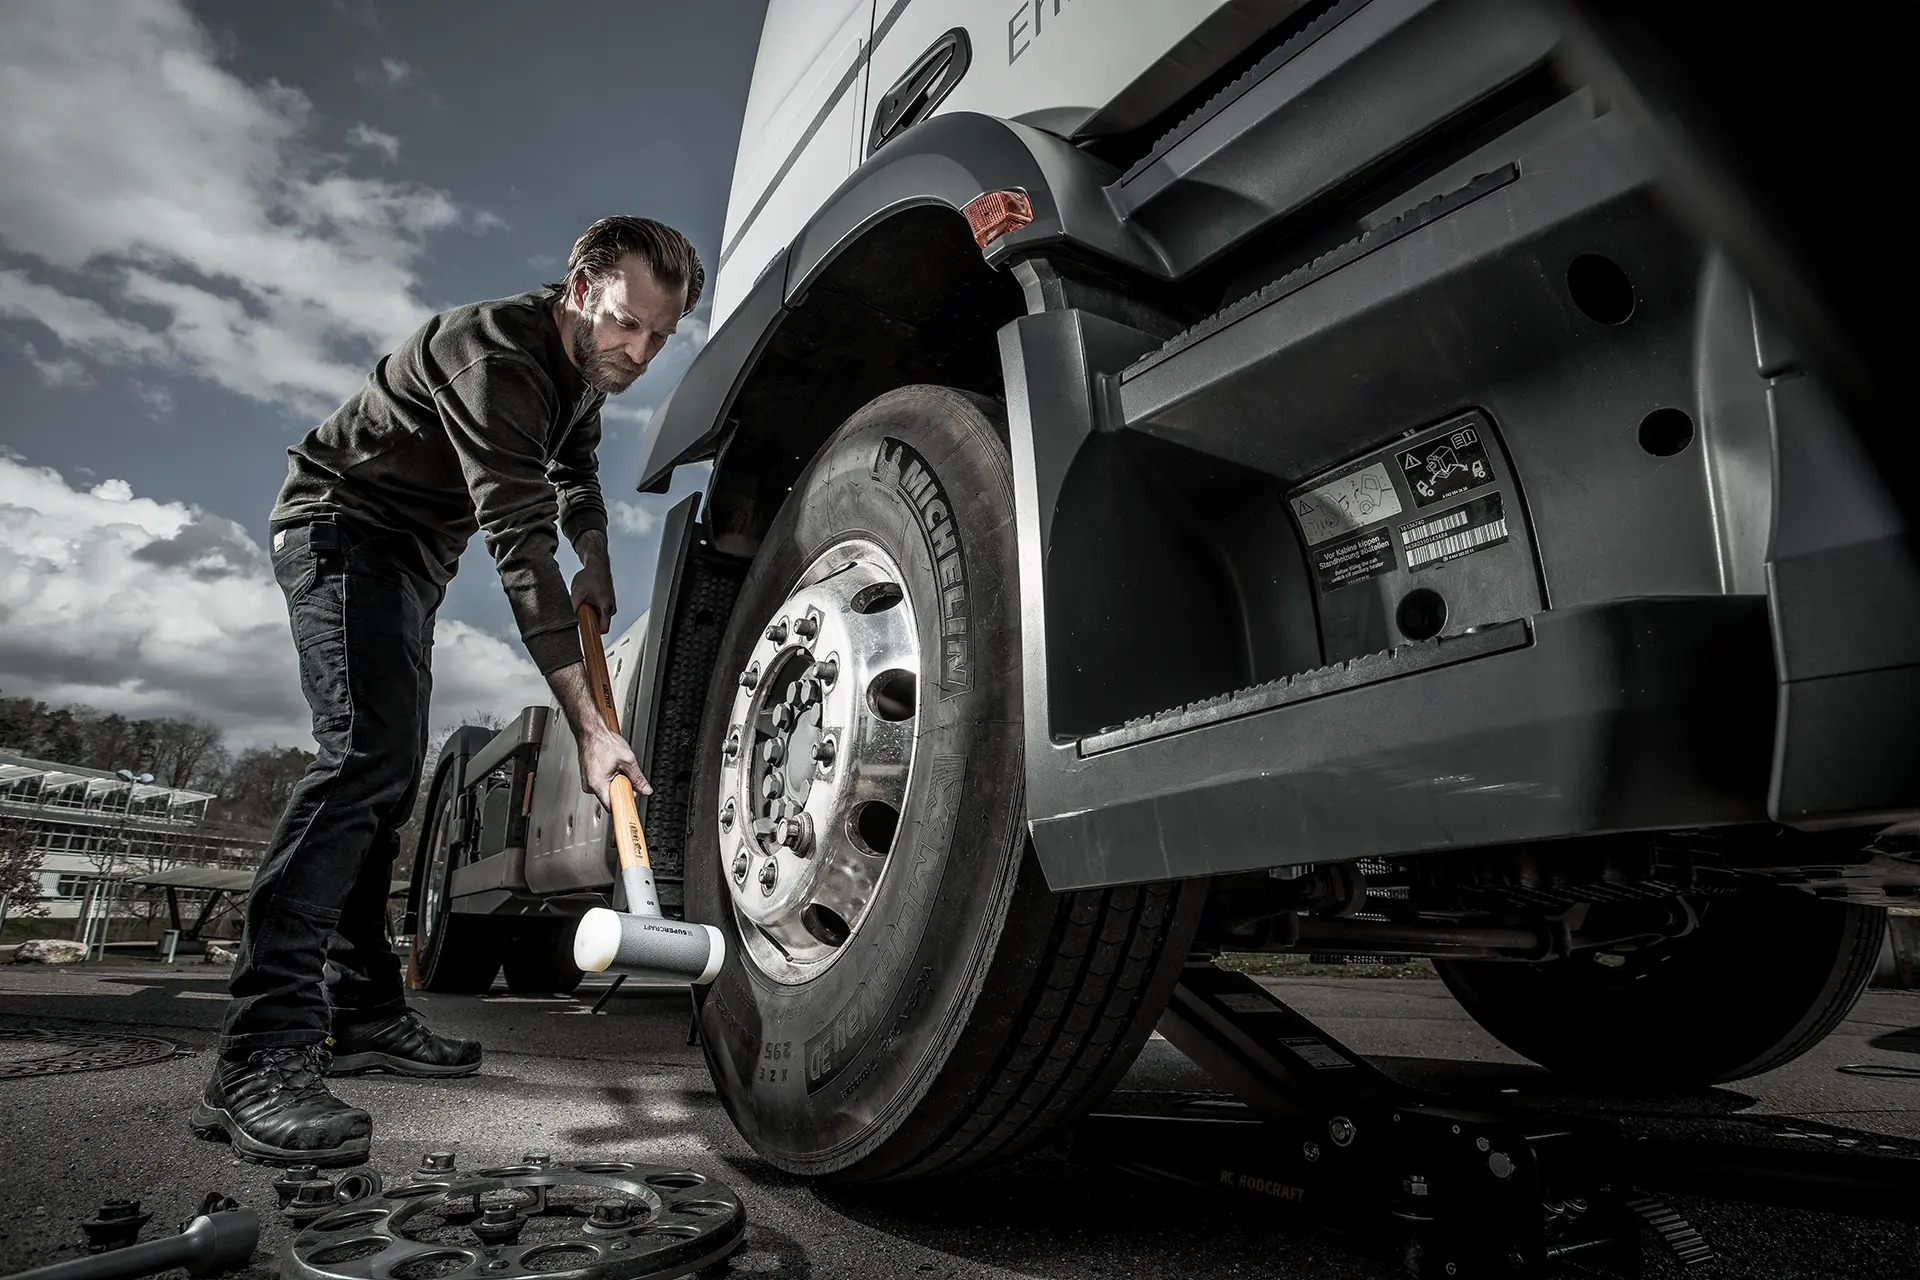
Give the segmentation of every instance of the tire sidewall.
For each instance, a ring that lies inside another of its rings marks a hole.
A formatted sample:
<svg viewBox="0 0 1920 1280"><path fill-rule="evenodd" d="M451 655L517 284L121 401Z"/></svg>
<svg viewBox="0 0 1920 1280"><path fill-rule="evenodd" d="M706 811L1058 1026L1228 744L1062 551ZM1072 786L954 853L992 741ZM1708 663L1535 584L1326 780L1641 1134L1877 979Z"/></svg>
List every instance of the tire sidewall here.
<svg viewBox="0 0 1920 1280"><path fill-rule="evenodd" d="M717 925L730 939L727 964L701 1000L702 1043L715 1083L737 1127L769 1161L796 1173L843 1172L882 1145L912 1111L951 1054L982 987L1024 850L1019 629L1011 470L996 425L973 398L941 388L910 387L882 396L849 419L797 481L745 580L717 660L697 755L686 876L688 918ZM914 610L922 654L916 747L890 861L865 920L839 958L804 984L778 984L744 955L722 868L717 820L720 759L739 666L799 575L822 553L850 536L866 537L893 555Z"/></svg>

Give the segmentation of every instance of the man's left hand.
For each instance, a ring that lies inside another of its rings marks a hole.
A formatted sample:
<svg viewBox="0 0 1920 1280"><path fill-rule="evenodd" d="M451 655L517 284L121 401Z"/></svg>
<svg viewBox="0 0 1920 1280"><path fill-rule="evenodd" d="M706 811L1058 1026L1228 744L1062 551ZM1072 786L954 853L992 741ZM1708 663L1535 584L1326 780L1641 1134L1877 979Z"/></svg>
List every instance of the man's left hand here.
<svg viewBox="0 0 1920 1280"><path fill-rule="evenodd" d="M576 614L581 604L592 604L599 619L601 635L608 634L616 607L615 596L605 535L596 529L582 534L574 546L583 564L572 580L571 602Z"/></svg>

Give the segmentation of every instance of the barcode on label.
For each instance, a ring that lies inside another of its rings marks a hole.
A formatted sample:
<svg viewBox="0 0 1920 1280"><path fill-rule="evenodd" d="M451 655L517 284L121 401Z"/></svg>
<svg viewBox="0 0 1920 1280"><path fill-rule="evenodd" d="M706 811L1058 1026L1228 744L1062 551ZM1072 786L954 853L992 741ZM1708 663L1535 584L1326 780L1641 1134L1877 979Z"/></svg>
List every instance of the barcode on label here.
<svg viewBox="0 0 1920 1280"><path fill-rule="evenodd" d="M1426 522L1407 527L1402 530L1403 544L1409 546L1444 533L1451 529L1462 527L1468 523L1468 517L1464 508Z"/></svg>
<svg viewBox="0 0 1920 1280"><path fill-rule="evenodd" d="M1410 548L1407 553L1409 568L1415 568L1434 560L1507 538L1508 532L1504 517L1490 523L1420 546Z"/></svg>

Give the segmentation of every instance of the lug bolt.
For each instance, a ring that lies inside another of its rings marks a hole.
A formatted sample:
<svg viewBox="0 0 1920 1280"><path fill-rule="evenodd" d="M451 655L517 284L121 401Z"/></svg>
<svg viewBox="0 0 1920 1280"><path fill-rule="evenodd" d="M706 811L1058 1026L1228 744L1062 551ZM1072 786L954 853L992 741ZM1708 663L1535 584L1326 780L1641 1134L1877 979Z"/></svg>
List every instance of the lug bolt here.
<svg viewBox="0 0 1920 1280"><path fill-rule="evenodd" d="M416 1179L439 1180L455 1172L456 1159L454 1153L447 1151L432 1151L423 1154L415 1175Z"/></svg>
<svg viewBox="0 0 1920 1280"><path fill-rule="evenodd" d="M762 790L764 796L769 800L776 799L782 795L785 784L784 779L779 773L770 771L763 779Z"/></svg>
<svg viewBox="0 0 1920 1280"><path fill-rule="evenodd" d="M794 630L805 640L811 641L817 636L820 626L818 615L810 613L794 621Z"/></svg>
<svg viewBox="0 0 1920 1280"><path fill-rule="evenodd" d="M777 867L774 861L770 860L761 867L759 880L764 896L770 896L777 882Z"/></svg>
<svg viewBox="0 0 1920 1280"><path fill-rule="evenodd" d="M809 706L820 699L822 692L822 682L814 677L803 677L794 682L794 689L789 698L803 708Z"/></svg>
<svg viewBox="0 0 1920 1280"><path fill-rule="evenodd" d="M729 798L720 815L720 824L723 832L730 832L736 820L736 811L735 802Z"/></svg>
<svg viewBox="0 0 1920 1280"><path fill-rule="evenodd" d="M834 657L830 657L814 666L814 673L824 684L832 684L837 680L839 661Z"/></svg>
<svg viewBox="0 0 1920 1280"><path fill-rule="evenodd" d="M731 867L733 878L737 881L744 882L749 866L748 859L744 849L736 854Z"/></svg>
<svg viewBox="0 0 1920 1280"><path fill-rule="evenodd" d="M760 677L760 667L758 663L753 663L739 676L739 683L746 690L753 690L758 684Z"/></svg>
<svg viewBox="0 0 1920 1280"><path fill-rule="evenodd" d="M786 733L791 731L795 725L796 717L792 708L783 702L773 708L770 717L773 728L777 733Z"/></svg>
<svg viewBox="0 0 1920 1280"><path fill-rule="evenodd" d="M764 761L771 766L777 766L783 763L785 756L785 744L780 738L773 738L766 741L762 747L761 754Z"/></svg>
<svg viewBox="0 0 1920 1280"><path fill-rule="evenodd" d="M789 630L787 620L783 619L769 626L765 633L766 639L777 644L784 643L788 636Z"/></svg>
<svg viewBox="0 0 1920 1280"><path fill-rule="evenodd" d="M740 735L737 728L730 732L723 749L724 758L730 762L736 759L740 752Z"/></svg>
<svg viewBox="0 0 1920 1280"><path fill-rule="evenodd" d="M813 759L820 765L823 770L831 770L836 757L836 747L833 739L829 737L823 737L817 741L813 753Z"/></svg>

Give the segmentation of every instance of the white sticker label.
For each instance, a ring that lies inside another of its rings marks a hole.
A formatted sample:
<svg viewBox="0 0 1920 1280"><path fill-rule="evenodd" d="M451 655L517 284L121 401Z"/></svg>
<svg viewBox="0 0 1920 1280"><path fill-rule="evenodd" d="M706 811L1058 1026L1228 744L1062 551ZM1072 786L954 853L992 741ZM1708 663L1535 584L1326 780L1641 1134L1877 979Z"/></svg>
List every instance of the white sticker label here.
<svg viewBox="0 0 1920 1280"><path fill-rule="evenodd" d="M1400 513L1402 506L1385 463L1375 463L1289 499L1310 547Z"/></svg>

